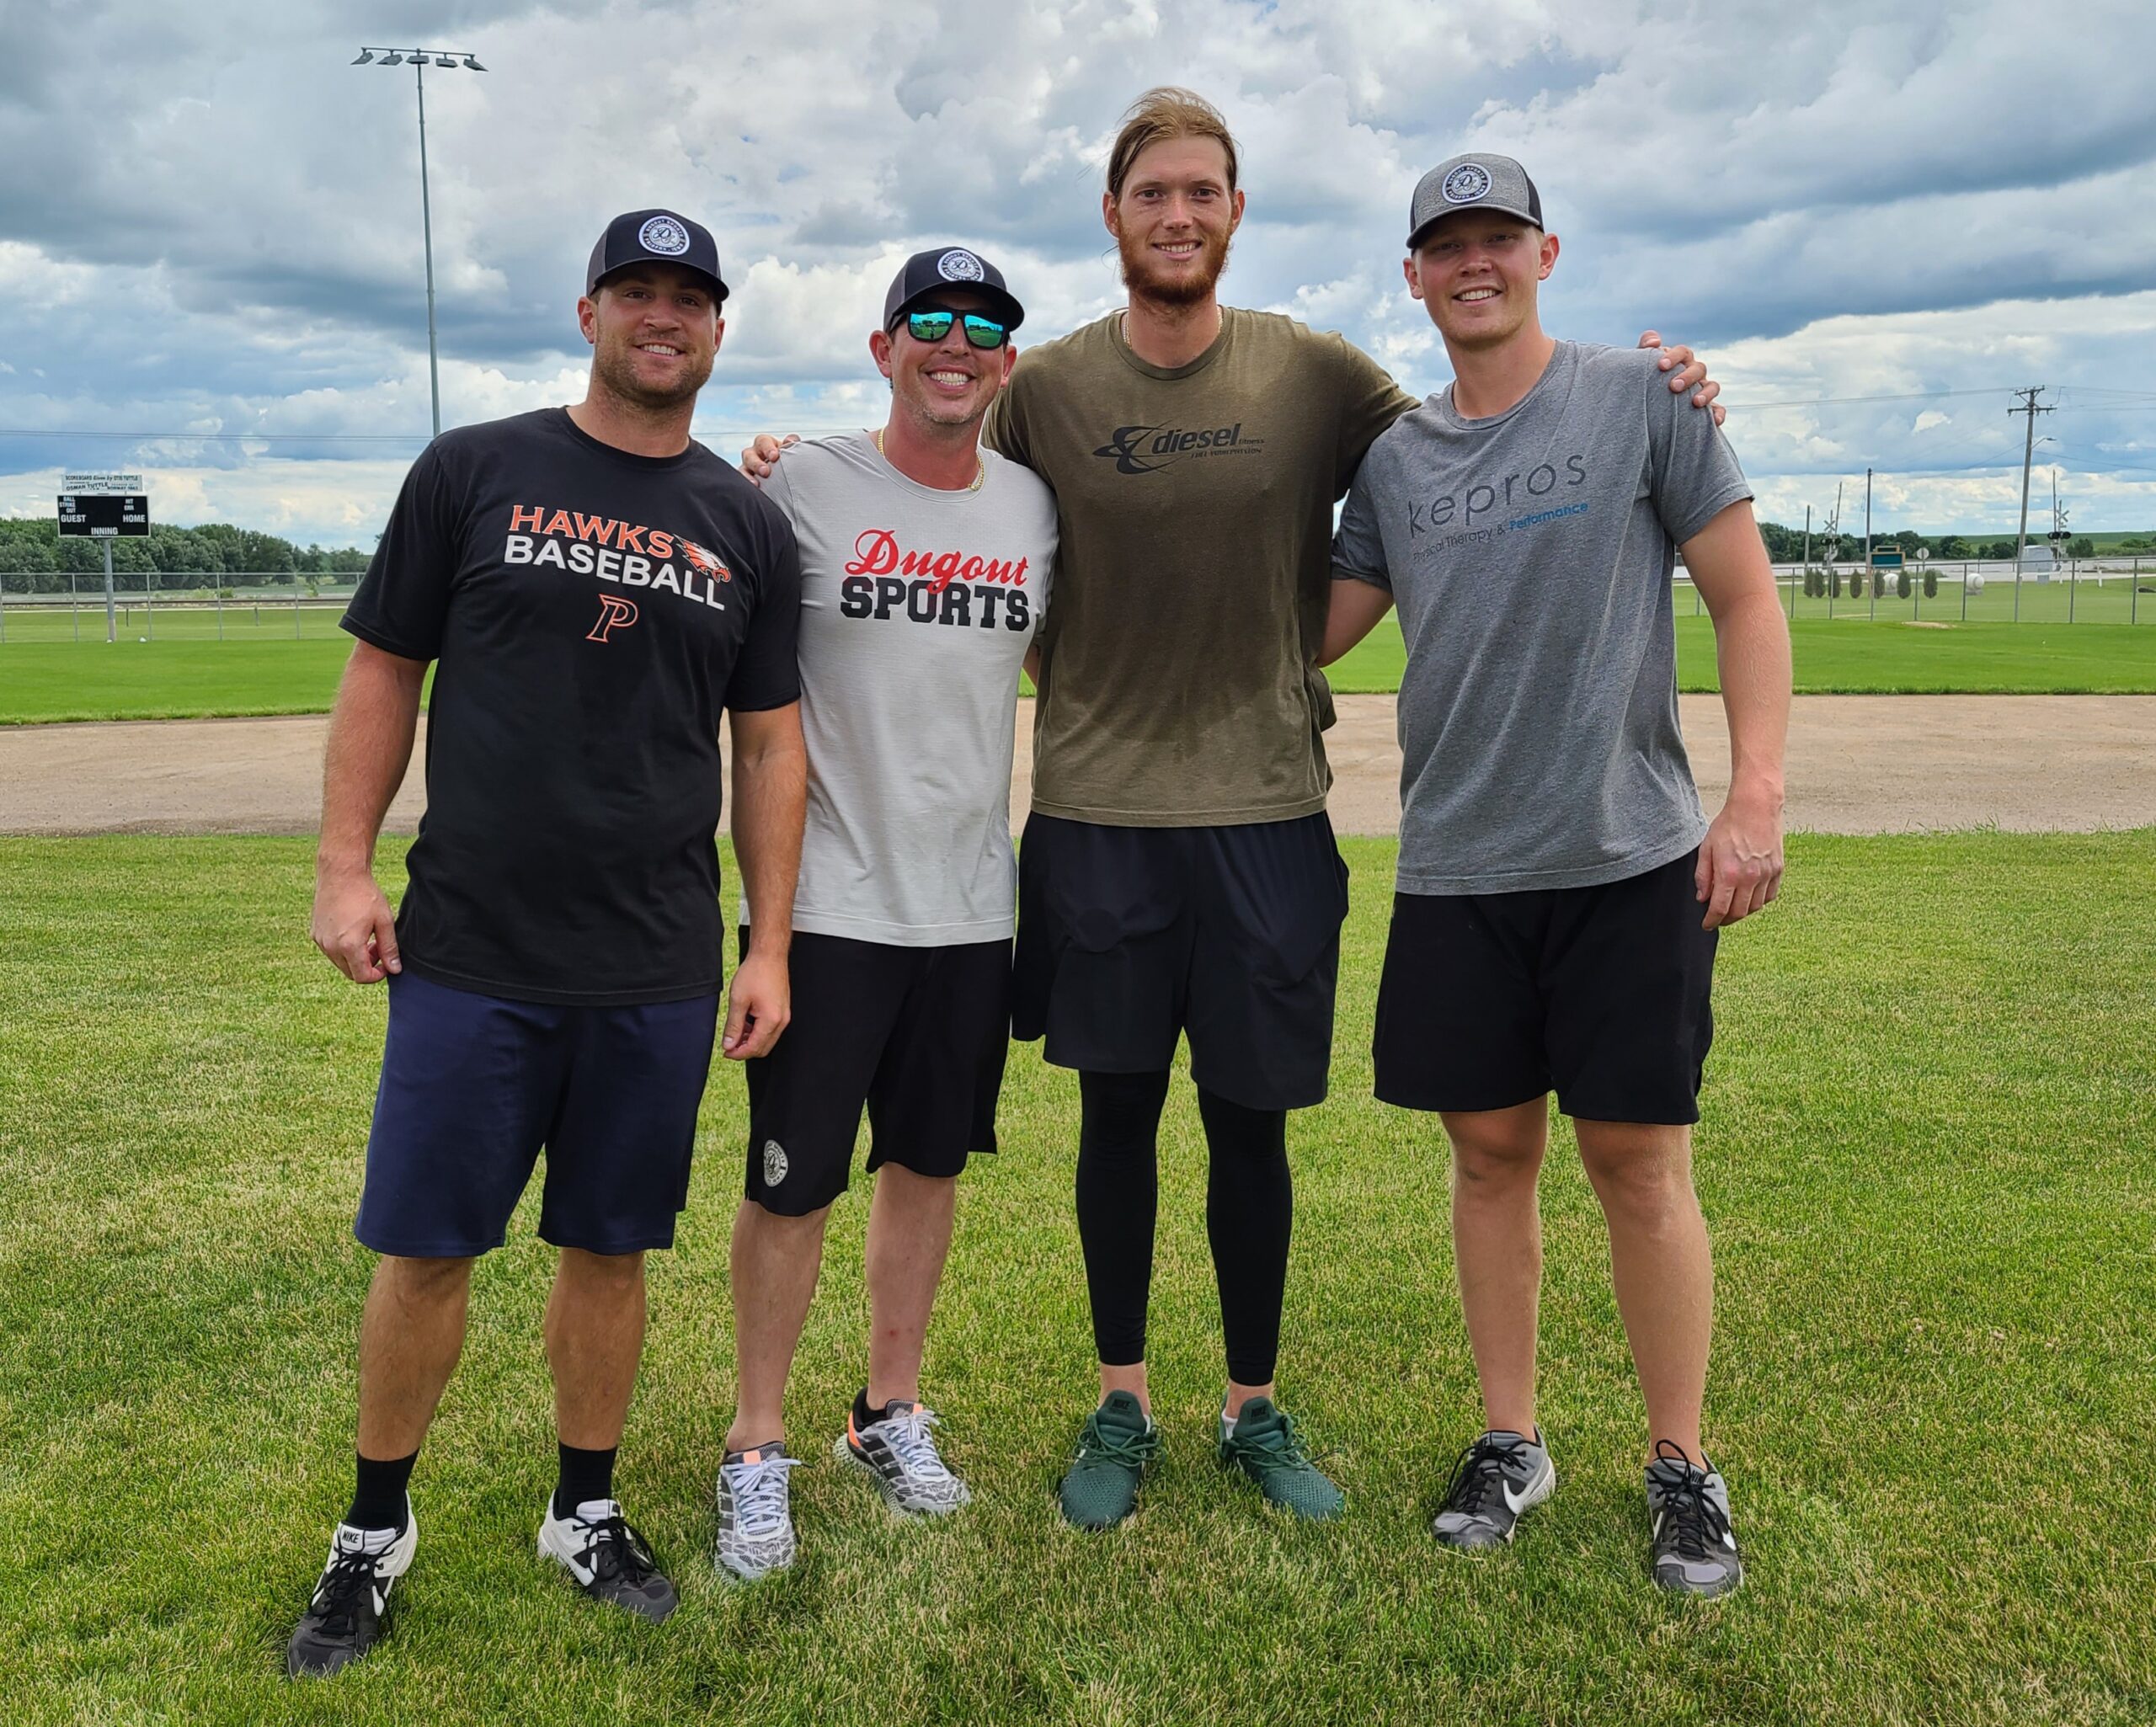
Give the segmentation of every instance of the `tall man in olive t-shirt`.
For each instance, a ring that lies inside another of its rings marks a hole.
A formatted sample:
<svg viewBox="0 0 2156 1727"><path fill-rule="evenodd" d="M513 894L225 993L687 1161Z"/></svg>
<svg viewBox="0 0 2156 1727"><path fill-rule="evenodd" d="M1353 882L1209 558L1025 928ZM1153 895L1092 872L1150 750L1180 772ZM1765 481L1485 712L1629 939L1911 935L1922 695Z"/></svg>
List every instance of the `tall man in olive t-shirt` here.
<svg viewBox="0 0 2156 1727"><path fill-rule="evenodd" d="M987 441L1048 479L1059 504L1059 582L1041 640L1032 813L1022 845L1013 1030L1081 1074L1082 1111L1076 1188L1103 1399L1085 1422L1060 1500L1073 1523L1102 1527L1124 1517L1160 1440L1149 1415L1144 1348L1156 1203L1155 1138L1177 1036L1187 1035L1209 1153L1207 1213L1225 1333L1228 1383L1216 1437L1220 1458L1302 1516L1334 1516L1343 1496L1310 1462L1272 1395L1293 1209L1284 1117L1325 1096L1346 875L1325 810L1330 777L1320 736L1333 717L1326 680L1315 669L1329 598L1331 511L1373 441L1416 402L1352 344L1278 316L1221 307L1214 289L1243 208L1232 137L1218 111L1187 91L1158 89L1134 105L1113 147L1102 208L1129 286L1128 308L1029 353L988 418Z"/></svg>
<svg viewBox="0 0 2156 1727"><path fill-rule="evenodd" d="M461 1349L473 1260L498 1246L543 1147L547 1164L538 1233L561 1251L544 1330L554 1384L559 1476L538 1524L537 1550L586 1593L654 1621L670 1613L677 1596L613 1494L612 1473L645 1328L644 1252L671 1245L718 1025L723 922L718 893L721 710L731 717L736 852L758 912L752 948L735 973L722 1042L730 1059L766 1054L788 1019L787 940L803 829L805 773L796 653L800 577L796 536L781 511L687 434L719 342L725 287L709 232L668 211L617 216L592 252L578 317L595 357L584 402L445 433L415 462L344 626L358 638L330 722L312 935L326 957L355 983L388 982L389 1021L355 1235L380 1255L360 1329L355 1492L286 1654L292 1676L332 1674L371 1647L418 1541L407 1483ZM426 757L428 801L395 920L371 866L381 820L406 770L429 662L435 663Z"/></svg>

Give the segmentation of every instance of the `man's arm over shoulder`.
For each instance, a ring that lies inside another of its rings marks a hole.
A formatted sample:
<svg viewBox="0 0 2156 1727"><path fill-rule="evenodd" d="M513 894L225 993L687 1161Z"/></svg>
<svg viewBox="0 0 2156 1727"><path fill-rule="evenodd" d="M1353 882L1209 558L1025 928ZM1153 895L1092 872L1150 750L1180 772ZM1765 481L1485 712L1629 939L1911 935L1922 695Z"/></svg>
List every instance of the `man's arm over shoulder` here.
<svg viewBox="0 0 2156 1727"><path fill-rule="evenodd" d="M1394 602L1391 574L1377 514L1379 507L1371 464L1366 461L1350 489L1334 539L1332 552L1333 573L1324 639L1316 660L1321 667L1331 664L1364 639L1390 609Z"/></svg>
<svg viewBox="0 0 2156 1727"><path fill-rule="evenodd" d="M1339 498L1347 492L1371 445L1402 417L1420 405L1374 360L1337 333L1321 338L1331 345L1336 396L1339 407L1336 444L1333 497Z"/></svg>
<svg viewBox="0 0 2156 1727"><path fill-rule="evenodd" d="M1753 495L1732 445L1710 413L1694 408L1684 395L1672 392L1655 357L1648 350L1603 350L1601 364L1624 366L1632 376L1646 423L1651 466L1650 484L1656 510L1672 541L1682 546L1731 504L1750 500Z"/></svg>

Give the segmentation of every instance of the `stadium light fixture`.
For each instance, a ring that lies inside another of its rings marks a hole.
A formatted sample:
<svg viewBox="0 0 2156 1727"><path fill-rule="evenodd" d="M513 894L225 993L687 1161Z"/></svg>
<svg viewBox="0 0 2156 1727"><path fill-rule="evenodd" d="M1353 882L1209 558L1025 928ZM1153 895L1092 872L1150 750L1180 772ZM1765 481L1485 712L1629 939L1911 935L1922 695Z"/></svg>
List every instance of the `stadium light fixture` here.
<svg viewBox="0 0 2156 1727"><path fill-rule="evenodd" d="M413 50L409 51L382 50L381 61L375 61L376 51L364 45L354 65L376 63L385 66L398 66L408 58L414 69L418 111L422 192L422 211L427 303L430 397L434 435L439 436L441 428L435 300L432 261L430 200L426 148L424 74L430 58L438 68L485 70L467 51Z"/></svg>

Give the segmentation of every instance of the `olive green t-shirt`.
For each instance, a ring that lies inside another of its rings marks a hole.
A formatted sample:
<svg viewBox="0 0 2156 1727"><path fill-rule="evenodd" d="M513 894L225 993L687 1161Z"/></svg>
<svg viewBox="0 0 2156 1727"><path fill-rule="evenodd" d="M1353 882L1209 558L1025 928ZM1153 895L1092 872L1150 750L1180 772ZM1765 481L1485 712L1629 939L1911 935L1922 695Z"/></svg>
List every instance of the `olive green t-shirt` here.
<svg viewBox="0 0 2156 1727"><path fill-rule="evenodd" d="M1222 333L1198 360L1172 370L1145 363L1123 342L1118 312L1023 354L986 421L986 442L1046 479L1056 495L1060 534L1054 597L1042 631L1032 808L1043 814L1114 826L1231 825L1295 818L1323 809L1331 778L1320 734L1333 718L1329 690L1315 665L1330 594L1332 510L1374 440L1418 403L1346 339L1274 314L1225 308Z"/></svg>

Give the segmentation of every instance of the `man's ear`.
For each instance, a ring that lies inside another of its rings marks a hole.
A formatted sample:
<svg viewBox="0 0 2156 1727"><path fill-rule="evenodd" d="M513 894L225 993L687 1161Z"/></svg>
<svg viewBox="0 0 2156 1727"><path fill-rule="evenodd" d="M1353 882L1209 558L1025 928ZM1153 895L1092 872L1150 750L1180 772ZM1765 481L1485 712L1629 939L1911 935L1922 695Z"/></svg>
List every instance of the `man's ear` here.
<svg viewBox="0 0 2156 1727"><path fill-rule="evenodd" d="M1416 257L1411 253L1403 259L1402 271L1412 297L1419 301L1424 298L1417 271Z"/></svg>
<svg viewBox="0 0 2156 1727"><path fill-rule="evenodd" d="M712 344L713 352L715 355L723 343L725 332L725 321L723 316L714 317Z"/></svg>
<svg viewBox="0 0 2156 1727"><path fill-rule="evenodd" d="M1017 359L1018 350L1017 345L1006 338L1003 352L1002 383L1007 384Z"/></svg>
<svg viewBox="0 0 2156 1727"><path fill-rule="evenodd" d="M891 376L893 365L894 342L889 332L880 328L871 332L868 340L869 350L881 374L888 379Z"/></svg>
<svg viewBox="0 0 2156 1727"><path fill-rule="evenodd" d="M589 295L579 298L578 304L578 317L580 330L588 345L595 345L597 319L597 309L595 299Z"/></svg>
<svg viewBox="0 0 2156 1727"><path fill-rule="evenodd" d="M1561 250L1558 237L1553 233L1545 232L1540 243L1538 280L1547 280L1551 274Z"/></svg>
<svg viewBox="0 0 2156 1727"><path fill-rule="evenodd" d="M1120 240L1120 228L1115 199L1113 194L1103 192L1102 202L1102 216L1104 225L1112 236Z"/></svg>

